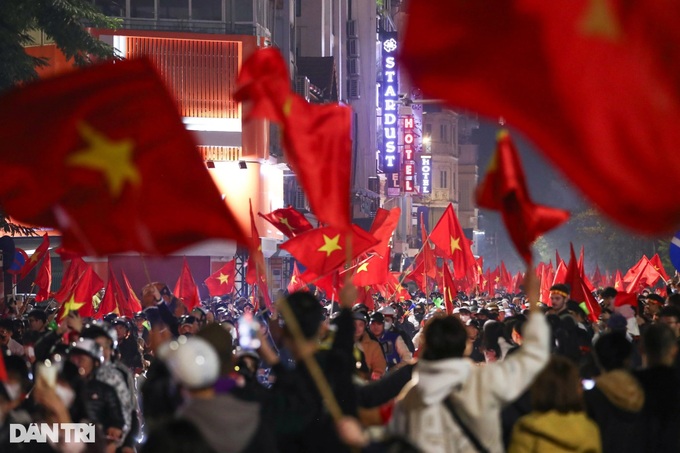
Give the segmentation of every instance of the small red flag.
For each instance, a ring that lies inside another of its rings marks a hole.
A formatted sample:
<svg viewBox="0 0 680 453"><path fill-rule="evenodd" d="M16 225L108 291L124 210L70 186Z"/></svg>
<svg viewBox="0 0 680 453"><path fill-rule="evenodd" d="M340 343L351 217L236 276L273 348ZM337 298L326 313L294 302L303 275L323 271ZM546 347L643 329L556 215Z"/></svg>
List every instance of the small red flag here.
<svg viewBox="0 0 680 453"><path fill-rule="evenodd" d="M496 151L489 165L486 176L477 189L476 196L478 205L483 208L500 211L506 228L517 250L526 263L530 263L532 259L531 245L538 237L564 223L570 217L567 211L536 204L532 201L527 188L525 175L516 149L507 131L503 130L498 134Z"/></svg>
<svg viewBox="0 0 680 453"><path fill-rule="evenodd" d="M123 304L123 296L114 272L110 264L108 265L108 281L105 288L105 294L94 316L95 319L102 319L106 314L113 313L128 316L128 314L122 313L121 307Z"/></svg>
<svg viewBox="0 0 680 453"><path fill-rule="evenodd" d="M355 269L352 281L355 286L360 287L386 283L388 278L390 257L389 250L385 256L375 255L372 256L358 265Z"/></svg>
<svg viewBox="0 0 680 453"><path fill-rule="evenodd" d="M53 298L62 303L66 301L76 282L86 270L88 265L83 260L81 257L75 257L70 261L62 278L60 289L53 294Z"/></svg>
<svg viewBox="0 0 680 453"><path fill-rule="evenodd" d="M638 307L638 299L636 294L622 291L619 291L616 296L614 302L614 307L619 307L625 305L630 305L634 307Z"/></svg>
<svg viewBox="0 0 680 453"><path fill-rule="evenodd" d="M93 317L95 313L92 301L93 296L104 287L104 283L94 270L91 265L85 264L84 272L79 276L71 290L69 297L61 306L57 316L58 323L61 322L66 315L72 311L77 311L81 317Z"/></svg>
<svg viewBox="0 0 680 453"><path fill-rule="evenodd" d="M617 270L614 277L614 288L618 291L624 291L624 282L622 278L620 270L617 269Z"/></svg>
<svg viewBox="0 0 680 453"><path fill-rule="evenodd" d="M293 270L289 284L287 286L287 292L291 293L302 290L308 290L307 285L301 278L301 274L298 267L296 262L294 262Z"/></svg>
<svg viewBox="0 0 680 453"><path fill-rule="evenodd" d="M60 229L65 249L84 255L104 255L119 252L136 251L153 254L166 254L200 241L215 238L232 239L243 244L247 242L238 222L222 199L197 150L191 134L185 129L175 103L150 62L144 59L109 62L91 66L10 90L0 101L0 138L4 151L0 156L4 176L0 181L0 201L8 214L21 222ZM49 190L45 190L45 181L49 181Z"/></svg>
<svg viewBox="0 0 680 453"><path fill-rule="evenodd" d="M312 209L320 222L342 230L350 228L350 179L351 145L351 108L337 104L311 104L291 91L288 75L279 69L287 67L280 52L273 47L259 50L243 63L239 77L240 88L233 96L239 102L253 101L251 113L281 123L282 136L287 162L297 177L306 194ZM270 68L278 68L270 73L266 71Z"/></svg>
<svg viewBox="0 0 680 453"><path fill-rule="evenodd" d="M657 253L650 259L650 263L653 267L660 275L664 282L666 282L671 279L670 278L666 272L664 268L658 253Z"/></svg>
<svg viewBox="0 0 680 453"><path fill-rule="evenodd" d="M198 289L190 270L186 257L184 257L182 269L173 292L176 297L181 300L188 310L191 311L192 309L201 305Z"/></svg>
<svg viewBox="0 0 680 453"><path fill-rule="evenodd" d="M217 271L204 280L204 282L209 291L210 296L213 297L227 295L232 293L234 287L236 272L236 264L234 259L225 264Z"/></svg>
<svg viewBox="0 0 680 453"><path fill-rule="evenodd" d="M677 195L680 155L677 150L680 139L680 64L673 56L680 41L680 2L641 2L614 0L568 1L507 1L495 2L452 0L409 1L404 41L401 47L401 56L415 86L422 90L426 98L439 99L452 106L471 110L495 119L502 117L526 134L579 190L612 219L637 231L648 233L675 231L680 223L680 199ZM648 190L639 190L639 175L656 175L662 168L669 178L657 178Z"/></svg>
<svg viewBox="0 0 680 453"><path fill-rule="evenodd" d="M400 208L396 207L388 211L382 208L378 208L369 232L373 236L381 242L372 249L382 256L384 256L388 253L389 243L398 224L401 212Z"/></svg>
<svg viewBox="0 0 680 453"><path fill-rule="evenodd" d="M255 223L252 207L252 203L249 199L250 211L251 235L249 256L248 258L246 268L246 282L252 285L258 283L258 275L264 275L266 270L265 271L264 257L262 251L261 239Z"/></svg>
<svg viewBox="0 0 680 453"><path fill-rule="evenodd" d="M123 289L122 293L125 304L123 312L134 314L142 311L142 306L140 300L133 289L131 284L128 279L124 271L121 270L122 274L123 282Z"/></svg>
<svg viewBox="0 0 680 453"><path fill-rule="evenodd" d="M430 235L430 239L445 257L453 260L455 277L456 279L460 279L467 275L468 271L472 276L476 262L472 253L469 240L466 238L453 209L453 205L449 204L437 224L433 229Z"/></svg>
<svg viewBox="0 0 680 453"><path fill-rule="evenodd" d="M21 269L18 275L19 280L25 278L38 264L43 257L47 255L49 248L50 242L47 232L43 236L41 244L39 245L29 259L24 265Z"/></svg>
<svg viewBox="0 0 680 453"><path fill-rule="evenodd" d="M35 283L39 288L35 298L36 302L47 300L49 297L52 279L51 257L48 251L43 258L42 265L39 269L35 281Z"/></svg>
<svg viewBox="0 0 680 453"><path fill-rule="evenodd" d="M275 210L267 214L258 213L259 216L265 219L285 235L290 238L309 230L313 229L313 227L302 213L289 206L290 207Z"/></svg>
<svg viewBox="0 0 680 453"><path fill-rule="evenodd" d="M601 310L601 308L592 294L586 286L574 252L573 245L570 245L570 260L565 281L571 288L570 299L574 300L580 304L585 303L589 311L588 316L591 321L595 322L598 320Z"/></svg>
<svg viewBox="0 0 680 453"><path fill-rule="evenodd" d="M350 231L345 231L329 226L308 231L291 239L279 246L290 253L310 271L318 275L323 276L341 267L346 261L347 235ZM351 237L351 243L352 259L365 252L370 248L378 243L377 239L357 226L352 224Z"/></svg>

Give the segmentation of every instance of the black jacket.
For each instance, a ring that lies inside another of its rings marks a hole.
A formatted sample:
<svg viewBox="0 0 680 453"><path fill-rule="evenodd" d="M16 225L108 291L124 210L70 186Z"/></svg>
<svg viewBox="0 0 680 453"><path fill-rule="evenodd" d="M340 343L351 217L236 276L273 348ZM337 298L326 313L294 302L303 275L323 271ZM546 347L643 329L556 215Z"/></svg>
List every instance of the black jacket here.
<svg viewBox="0 0 680 453"><path fill-rule="evenodd" d="M114 388L106 384L95 379L91 379L83 383L79 395L83 400L88 419L92 420L96 424L101 426L104 432L111 427L122 429L125 423L120 403Z"/></svg>
<svg viewBox="0 0 680 453"><path fill-rule="evenodd" d="M659 453L669 452L680 453L680 381L674 367L656 366L635 373L645 392L645 402L642 417L645 436L645 447L643 451Z"/></svg>

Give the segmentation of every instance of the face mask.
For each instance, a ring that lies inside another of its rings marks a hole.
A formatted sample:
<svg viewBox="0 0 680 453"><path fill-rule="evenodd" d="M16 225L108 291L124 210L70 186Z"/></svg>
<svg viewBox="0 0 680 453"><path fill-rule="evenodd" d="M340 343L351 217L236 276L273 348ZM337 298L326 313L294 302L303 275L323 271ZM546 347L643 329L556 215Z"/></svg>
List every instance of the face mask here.
<svg viewBox="0 0 680 453"><path fill-rule="evenodd" d="M389 330L392 326L392 322L385 321L384 326L385 330Z"/></svg>
<svg viewBox="0 0 680 453"><path fill-rule="evenodd" d="M73 402L75 398L75 392L71 388L60 385L57 385L54 390L57 395L61 400L66 407L69 408Z"/></svg>
<svg viewBox="0 0 680 453"><path fill-rule="evenodd" d="M21 387L20 383L6 383L5 385L5 389L7 394L10 401L14 401L15 400L20 396L21 392Z"/></svg>

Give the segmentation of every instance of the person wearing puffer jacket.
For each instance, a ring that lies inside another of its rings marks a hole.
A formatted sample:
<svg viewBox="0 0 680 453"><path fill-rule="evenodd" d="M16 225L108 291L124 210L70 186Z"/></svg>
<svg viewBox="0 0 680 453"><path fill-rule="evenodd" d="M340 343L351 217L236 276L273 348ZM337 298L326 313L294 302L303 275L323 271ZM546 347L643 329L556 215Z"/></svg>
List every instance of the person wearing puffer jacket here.
<svg viewBox="0 0 680 453"><path fill-rule="evenodd" d="M546 368L540 373L531 387L532 412L520 418L514 426L508 453L529 453L540 452L563 453L598 453L602 451L598 426L587 417L583 400L580 376L577 368L570 359L557 355L552 357Z"/></svg>
<svg viewBox="0 0 680 453"><path fill-rule="evenodd" d="M467 341L467 332L460 320L454 317L435 317L425 327L423 352L414 372L414 377L404 389L395 407L389 428L392 433L404 435L425 453L449 453L483 451L498 453L504 452L500 422L500 412L502 407L515 399L526 390L549 359L549 328L544 316L536 306L538 298L538 283L533 272L529 271L526 283L532 303L531 314L525 328L524 342L520 350L503 361L478 367L464 355Z"/></svg>

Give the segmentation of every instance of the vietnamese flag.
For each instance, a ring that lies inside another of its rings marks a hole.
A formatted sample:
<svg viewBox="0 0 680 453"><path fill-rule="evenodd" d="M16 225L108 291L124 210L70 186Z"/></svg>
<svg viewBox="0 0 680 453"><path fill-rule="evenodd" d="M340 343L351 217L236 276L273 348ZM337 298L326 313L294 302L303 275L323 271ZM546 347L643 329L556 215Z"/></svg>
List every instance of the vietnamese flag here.
<svg viewBox="0 0 680 453"><path fill-rule="evenodd" d="M307 270L301 275L300 280L308 283L308 285L313 285L325 293L325 298L328 300L339 301L339 291L344 284L344 279L339 277L339 272L335 271L324 276L320 276L309 270Z"/></svg>
<svg viewBox="0 0 680 453"><path fill-rule="evenodd" d="M105 288L105 294L96 312L93 317L96 319L103 319L104 316L110 313L115 313L119 315L130 316L127 314L122 313L121 307L123 304L123 294L114 272L110 264L108 265L108 281Z"/></svg>
<svg viewBox="0 0 680 453"><path fill-rule="evenodd" d="M72 311L78 311L80 317L93 317L95 313L92 301L93 296L104 287L104 283L96 273L91 265L85 264L84 272L78 277L71 289L67 300L61 306L57 316L58 322L61 322L66 315Z"/></svg>
<svg viewBox="0 0 680 453"><path fill-rule="evenodd" d="M643 233L674 232L680 223L680 199L677 195L680 155L677 150L680 139L680 65L674 56L680 41L680 3L668 1L649 2L614 0L564 1L506 1L430 0L409 2L404 40L401 46L401 57L414 85L422 90L425 98L440 99L450 106L472 110L493 119L502 117L527 135L544 155L600 210L618 223ZM670 177L656 178L647 190L640 190L640 175L657 175L661 171Z"/></svg>
<svg viewBox="0 0 680 453"><path fill-rule="evenodd" d="M58 229L62 233L63 247L80 255L98 255L134 251L158 255L165 254L207 239L231 239L246 245L246 236L219 193L197 149L191 134L184 127L175 102L150 62L142 58L102 63L12 89L0 98L0 139L3 149L0 159L3 176L0 180L0 201L6 213L21 222Z"/></svg>
<svg viewBox="0 0 680 453"><path fill-rule="evenodd" d="M134 314L142 311L142 307L140 299L138 298L129 281L124 271L121 270L122 274L123 284L122 296L125 304L123 310L125 313L129 313Z"/></svg>
<svg viewBox="0 0 680 453"><path fill-rule="evenodd" d="M373 255L356 266L352 280L353 284L358 287L369 286L377 284L382 284L387 282L389 271L390 255L389 248L386 256Z"/></svg>
<svg viewBox="0 0 680 453"><path fill-rule="evenodd" d="M301 274L297 265L297 262L294 262L293 271L290 280L289 284L287 285L287 289L288 293L292 293L296 291L303 290L307 290L307 284L301 278Z"/></svg>
<svg viewBox="0 0 680 453"><path fill-rule="evenodd" d="M173 292L176 297L181 300L188 310L189 311L201 305L198 289L190 270L186 257L184 257L182 269L179 277L177 281Z"/></svg>
<svg viewBox="0 0 680 453"><path fill-rule="evenodd" d="M614 302L614 307L619 307L625 305L630 305L634 307L638 307L638 299L636 294L622 291L619 291L616 296Z"/></svg>
<svg viewBox="0 0 680 453"><path fill-rule="evenodd" d="M449 270L447 265L443 265L443 292L446 310L449 315L453 313L454 305L454 301L457 296L457 289L452 276Z"/></svg>
<svg viewBox="0 0 680 453"><path fill-rule="evenodd" d="M48 254L50 242L47 232L42 236L42 241L31 256L29 260L22 267L18 275L18 279L20 280L26 277L38 264L42 258Z"/></svg>
<svg viewBox="0 0 680 453"><path fill-rule="evenodd" d="M485 178L478 187L476 193L477 204L483 208L500 211L506 228L517 250L527 264L532 260L531 244L540 236L564 223L569 217L569 212L562 210L540 205L533 202L528 192L525 175L516 149L507 131L503 130L498 134L496 151L490 162Z"/></svg>
<svg viewBox="0 0 680 453"><path fill-rule="evenodd" d="M593 295L588 289L582 277L582 270L580 268L573 249L573 245L570 245L570 260L565 281L570 287L570 299L574 300L580 304L584 302L589 312L588 316L591 321L596 322L598 319L601 311L601 307Z"/></svg>
<svg viewBox="0 0 680 453"><path fill-rule="evenodd" d="M314 229L292 238L279 246L291 254L310 271L318 275L323 276L339 268L347 261L346 251L348 234L351 233L351 259L355 258L365 252L370 248L378 243L377 239L357 226L352 224L352 229L346 232L331 226Z"/></svg>
<svg viewBox="0 0 680 453"><path fill-rule="evenodd" d="M49 297L52 279L51 257L48 251L43 258L42 265L39 269L34 283L40 288L35 297L36 302L47 300Z"/></svg>
<svg viewBox="0 0 680 453"><path fill-rule="evenodd" d="M449 204L438 222L432 231L429 237L445 258L453 259L455 278L459 279L463 278L468 272L472 275L476 262L470 247L470 242L465 236L453 209L453 205Z"/></svg>
<svg viewBox="0 0 680 453"><path fill-rule="evenodd" d="M618 291L624 291L624 282L622 278L620 270L617 269L617 270L614 277L614 288Z"/></svg>
<svg viewBox="0 0 680 453"><path fill-rule="evenodd" d="M396 207L389 210L389 211L382 208L378 208L369 232L373 236L381 242L372 249L382 256L389 254L389 243L398 224L401 212L400 208Z"/></svg>
<svg viewBox="0 0 680 453"><path fill-rule="evenodd" d="M279 123L282 129L282 138L286 160L304 190L313 211L320 222L341 230L350 229L350 212L351 114L350 107L337 104L310 104L291 90L289 77L287 73L285 60L277 49L272 47L258 50L243 63L238 80L239 87L233 98L239 102L252 101L250 117L261 117Z"/></svg>
<svg viewBox="0 0 680 453"><path fill-rule="evenodd" d="M289 206L290 207L275 210L267 214L258 213L258 215L266 220L289 238L294 237L298 234L313 229L313 227L302 213Z"/></svg>
<svg viewBox="0 0 680 453"><path fill-rule="evenodd" d="M60 302L66 301L76 282L86 270L89 265L85 263L81 257L76 257L71 260L62 278L60 289L53 294L53 298Z"/></svg>
<svg viewBox="0 0 680 453"><path fill-rule="evenodd" d="M233 292L236 273L236 264L234 259L225 264L217 271L204 280L204 282L209 291L211 297L221 296L230 294Z"/></svg>
<svg viewBox="0 0 680 453"><path fill-rule="evenodd" d="M670 278L666 272L664 268L658 253L656 253L649 261L652 266L659 274L664 281L664 283L671 279Z"/></svg>
<svg viewBox="0 0 680 453"><path fill-rule="evenodd" d="M249 199L250 211L251 233L249 254L246 266L246 282L249 284L256 284L258 280L258 275L264 275L265 271L264 257L262 251L261 239L255 223L252 207L252 203Z"/></svg>

